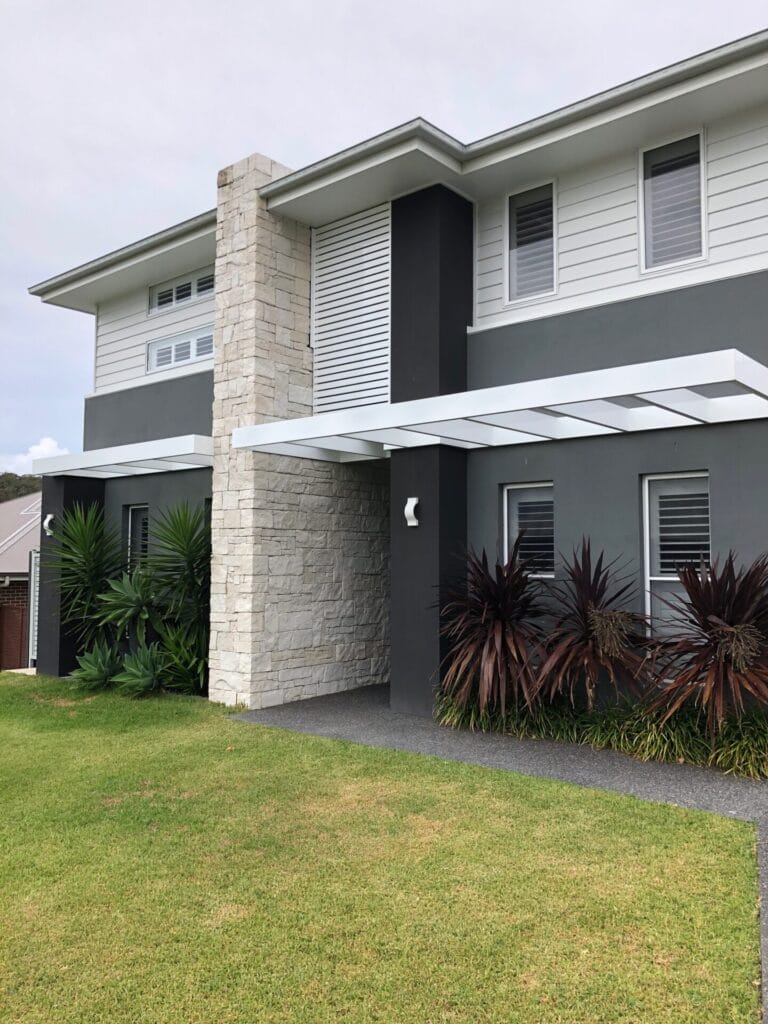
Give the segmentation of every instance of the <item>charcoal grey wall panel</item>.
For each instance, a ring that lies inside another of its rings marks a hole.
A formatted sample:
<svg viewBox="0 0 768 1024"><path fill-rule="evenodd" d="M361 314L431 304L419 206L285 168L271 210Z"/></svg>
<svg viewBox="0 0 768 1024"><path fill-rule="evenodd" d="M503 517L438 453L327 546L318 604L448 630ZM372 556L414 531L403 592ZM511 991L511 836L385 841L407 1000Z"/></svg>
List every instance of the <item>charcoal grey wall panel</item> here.
<svg viewBox="0 0 768 1024"><path fill-rule="evenodd" d="M85 399L84 424L84 451L189 434L212 435L213 374L210 370L113 392L91 396Z"/></svg>
<svg viewBox="0 0 768 1024"><path fill-rule="evenodd" d="M608 556L627 560L640 585L642 569L642 533L641 478L647 474L707 470L710 477L712 555L723 554L731 547L746 561L768 549L768 420L743 423L685 428L490 449L468 452L468 538L471 545L501 558L501 497L503 484L548 481L554 482L556 550L568 554L584 535L590 536L595 547L604 548Z"/></svg>
<svg viewBox="0 0 768 1024"><path fill-rule="evenodd" d="M128 505L149 505L150 516L175 504L186 502L194 506L211 498L211 469L196 469L191 470L112 479L106 483L104 490L104 505L107 516L117 527L123 529L125 520L124 513Z"/></svg>
<svg viewBox="0 0 768 1024"><path fill-rule="evenodd" d="M768 273L760 273L678 290L470 334L468 341L468 385L471 389L727 348L735 348L768 363Z"/></svg>

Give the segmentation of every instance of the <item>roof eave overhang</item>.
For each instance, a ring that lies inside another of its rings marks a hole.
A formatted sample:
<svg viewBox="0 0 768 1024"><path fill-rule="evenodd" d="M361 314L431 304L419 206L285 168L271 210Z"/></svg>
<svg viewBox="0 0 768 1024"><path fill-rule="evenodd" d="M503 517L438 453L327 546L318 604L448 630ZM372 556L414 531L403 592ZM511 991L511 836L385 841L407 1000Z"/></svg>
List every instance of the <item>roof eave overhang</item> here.
<svg viewBox="0 0 768 1024"><path fill-rule="evenodd" d="M547 167L549 173L587 159L594 159L626 145L637 146L642 140L667 132L698 127L704 118L716 118L753 103L768 93L768 32L763 32L680 63L466 146L423 119L417 119L268 184L260 190L270 209L314 226L438 182L474 199L481 199L497 190L500 181L523 183Z"/></svg>
<svg viewBox="0 0 768 1024"><path fill-rule="evenodd" d="M215 256L216 210L214 209L32 286L28 292L47 303L90 313L96 312L98 304L106 298L169 278L212 262Z"/></svg>

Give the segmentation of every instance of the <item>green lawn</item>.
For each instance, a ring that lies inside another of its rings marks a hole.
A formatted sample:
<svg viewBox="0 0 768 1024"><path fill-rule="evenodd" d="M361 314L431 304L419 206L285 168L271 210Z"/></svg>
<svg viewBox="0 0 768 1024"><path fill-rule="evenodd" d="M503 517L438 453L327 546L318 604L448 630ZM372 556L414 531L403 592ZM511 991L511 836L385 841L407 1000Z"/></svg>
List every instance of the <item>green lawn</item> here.
<svg viewBox="0 0 768 1024"><path fill-rule="evenodd" d="M754 829L744 823L516 775L248 726L201 701L176 697L135 703L110 695L89 696L60 682L5 675L0 687L0 1021L125 1024L264 1024L268 1022L422 1024L439 1022L713 1024L758 1021L758 960Z"/></svg>

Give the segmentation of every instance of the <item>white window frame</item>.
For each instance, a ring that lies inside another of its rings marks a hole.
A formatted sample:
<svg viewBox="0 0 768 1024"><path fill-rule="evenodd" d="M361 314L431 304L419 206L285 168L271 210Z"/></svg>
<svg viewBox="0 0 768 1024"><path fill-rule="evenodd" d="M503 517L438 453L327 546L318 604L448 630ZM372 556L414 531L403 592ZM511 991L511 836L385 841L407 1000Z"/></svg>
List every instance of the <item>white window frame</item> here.
<svg viewBox="0 0 768 1024"><path fill-rule="evenodd" d="M207 300L212 301L215 293L215 266L211 265L196 270L190 271L177 277L151 285L148 290L147 297L147 316L153 316L161 315L197 304ZM172 303L159 307L153 304L153 296L164 288L174 288L174 299ZM193 293L189 299L182 300L177 302L175 298L175 286L188 282L192 285ZM210 275L214 277L214 288L199 295L197 293L197 279Z"/></svg>
<svg viewBox="0 0 768 1024"><path fill-rule="evenodd" d="M699 479L705 479L709 482L710 476L709 471L704 470L647 474L642 477L643 550L643 584L645 613L650 623L650 618L652 606L651 582L667 582L677 580L677 575L651 575L650 534L650 482L660 480ZM710 505L710 544L711 542L711 503Z"/></svg>
<svg viewBox="0 0 768 1024"><path fill-rule="evenodd" d="M214 334L213 325L202 327L196 330L159 338L154 338L147 342L146 348L145 367L147 374L168 373L193 364L203 364L213 361L214 355L213 351L209 354L201 356L191 354L196 347L198 339ZM190 341L190 358L159 367L152 366L152 354L154 349L166 344L174 345L183 341Z"/></svg>
<svg viewBox="0 0 768 1024"><path fill-rule="evenodd" d="M648 276L672 272L682 267L708 262L707 197L706 140L704 126L699 126L688 131L679 132L638 149L637 172L637 194L639 259L639 273ZM699 142L700 198L701 237L702 250L700 255L669 263L650 267L646 265L645 199L644 176L644 157L646 153L679 142L693 136L698 136Z"/></svg>
<svg viewBox="0 0 768 1024"><path fill-rule="evenodd" d="M558 194L556 178L549 178L513 189L505 195L503 201L503 269L504 281L503 286L504 308L514 308L531 304L556 296L558 292L558 251L559 247L558 226ZM517 298L513 298L510 293L510 222L509 207L510 199L523 193L550 185L552 189L553 219L553 286L551 290Z"/></svg>
<svg viewBox="0 0 768 1024"><path fill-rule="evenodd" d="M505 565L509 557L509 491L542 488L551 488L553 497L553 513L554 511L554 481L534 481L521 483L507 484L503 486L503 558ZM531 573L531 578L544 579L555 579L555 572L550 573ZM554 555L556 556L556 549Z"/></svg>
<svg viewBox="0 0 768 1024"><path fill-rule="evenodd" d="M131 545L132 535L132 522L134 513L141 511L149 512L149 506L147 502L127 505L127 529L126 552L126 564L130 573L136 567L132 565L132 549Z"/></svg>

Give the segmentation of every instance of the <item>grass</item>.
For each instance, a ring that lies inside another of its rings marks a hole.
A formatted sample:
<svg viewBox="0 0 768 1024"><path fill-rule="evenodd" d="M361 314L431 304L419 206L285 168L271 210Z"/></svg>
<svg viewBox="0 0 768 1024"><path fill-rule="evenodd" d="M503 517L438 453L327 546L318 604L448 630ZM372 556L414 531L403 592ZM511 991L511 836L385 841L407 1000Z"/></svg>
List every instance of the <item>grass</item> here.
<svg viewBox="0 0 768 1024"><path fill-rule="evenodd" d="M0 678L0 1022L175 1024L295 1024L437 1024L443 1022L526 1024L732 1024L758 1021L758 947L754 829L746 823L523 776L245 725L199 699L161 698L136 703L112 694L89 695L61 682L7 675Z"/></svg>

